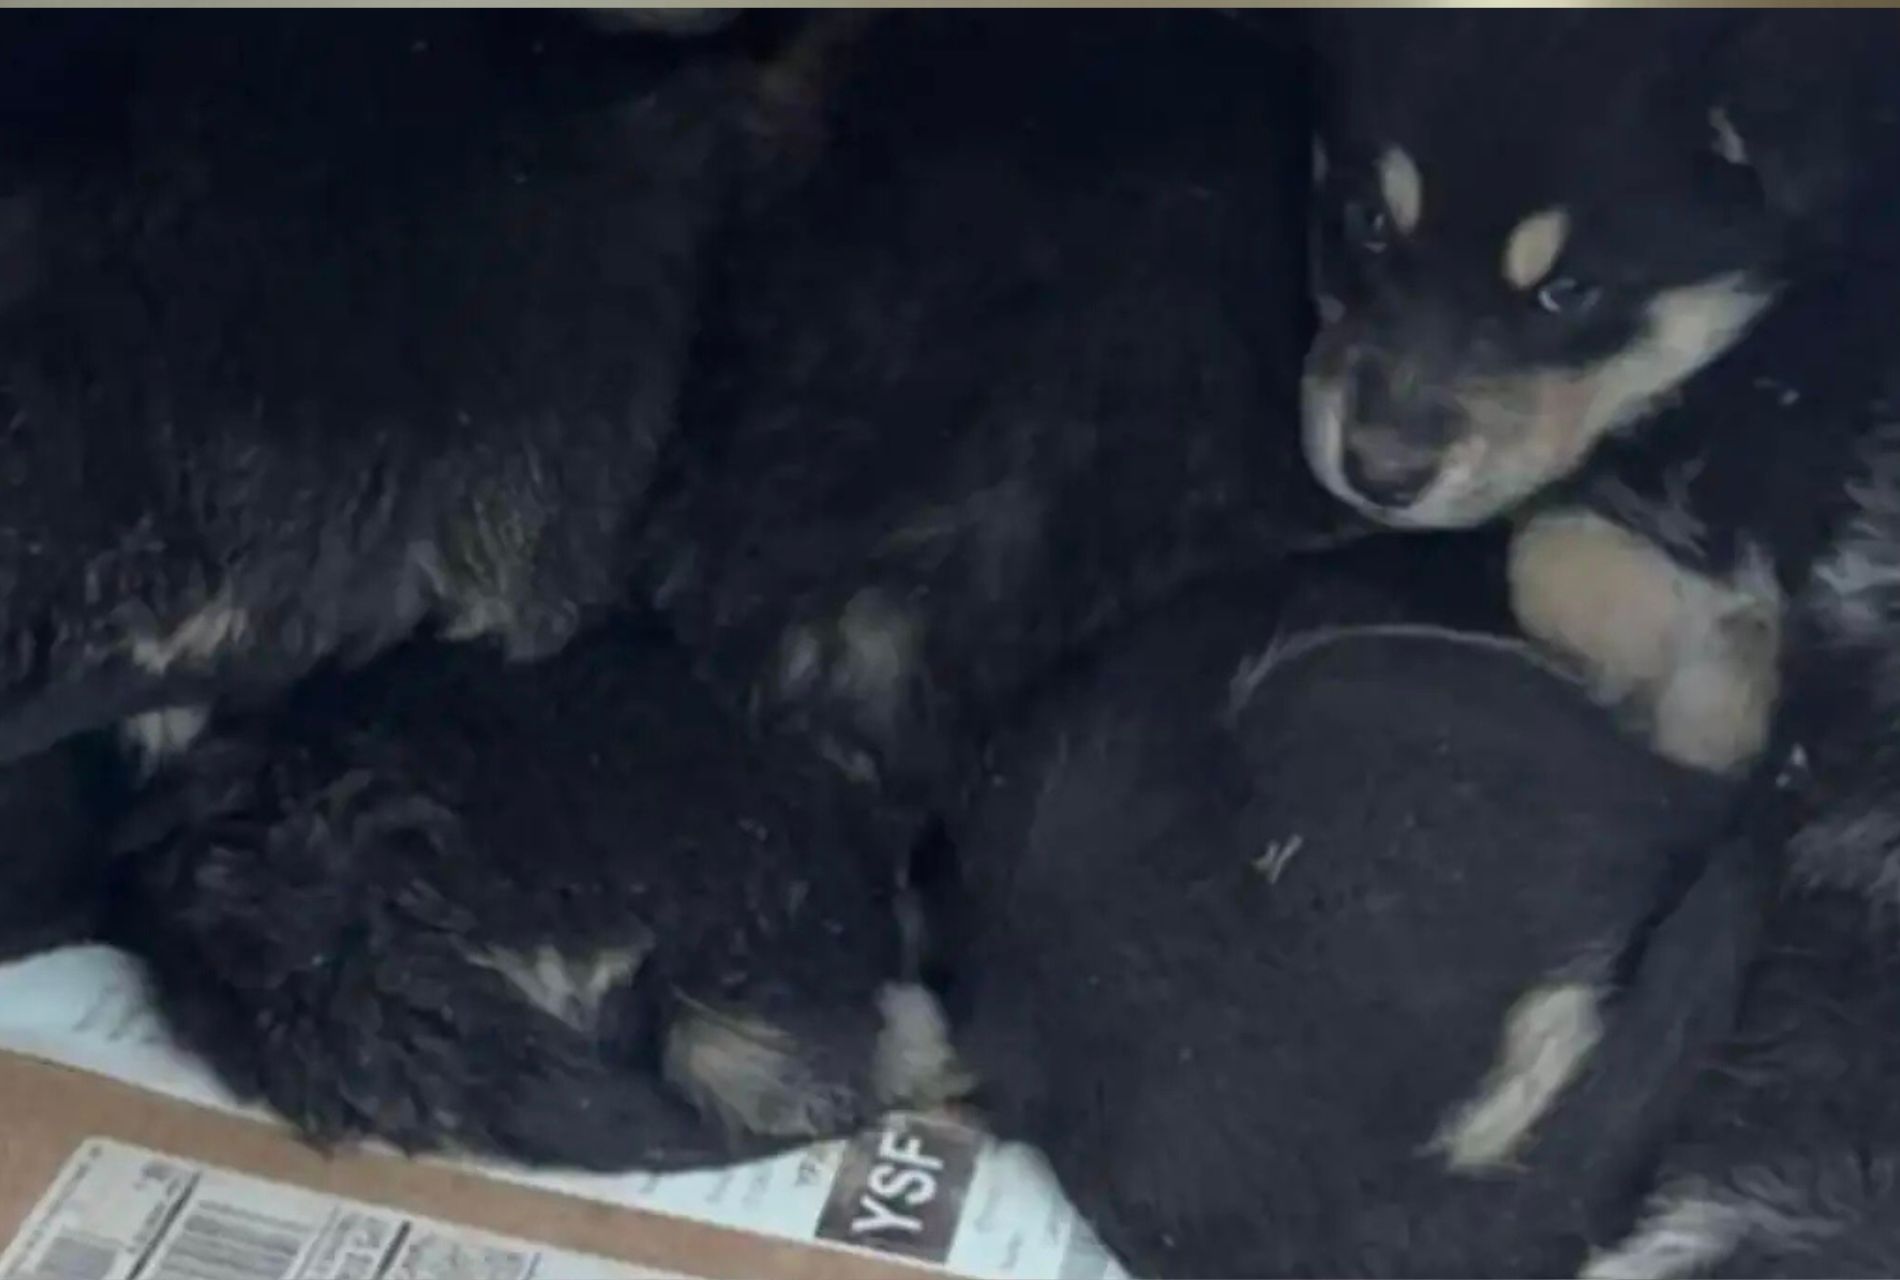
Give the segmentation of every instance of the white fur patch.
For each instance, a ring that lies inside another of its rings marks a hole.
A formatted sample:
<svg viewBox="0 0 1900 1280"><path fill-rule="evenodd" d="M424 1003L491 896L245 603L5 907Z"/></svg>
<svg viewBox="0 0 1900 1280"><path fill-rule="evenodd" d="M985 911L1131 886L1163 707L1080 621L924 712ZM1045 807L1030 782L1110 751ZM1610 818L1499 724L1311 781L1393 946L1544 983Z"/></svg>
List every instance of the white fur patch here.
<svg viewBox="0 0 1900 1280"><path fill-rule="evenodd" d="M1816 584L1822 588L1819 598L1834 629L1844 639L1864 641L1878 637L1889 621L1881 605L1895 593L1900 593L1900 545L1884 545L1878 542L1853 539L1844 541L1815 571Z"/></svg>
<svg viewBox="0 0 1900 1280"><path fill-rule="evenodd" d="M781 644L778 683L780 697L795 699L808 694L816 681L822 660L822 647L816 633L808 626L796 626L787 631Z"/></svg>
<svg viewBox="0 0 1900 1280"><path fill-rule="evenodd" d="M1859 477L1846 489L1856 511L1840 540L1815 568L1810 592L1817 612L1841 642L1887 645L1896 613L1900 611L1900 423L1876 430L1863 449Z"/></svg>
<svg viewBox="0 0 1900 1280"><path fill-rule="evenodd" d="M193 705L165 708L143 713L129 718L120 725L121 739L136 758L136 768L141 776L149 776L167 760L183 752L201 735L210 720L207 707Z"/></svg>
<svg viewBox="0 0 1900 1280"><path fill-rule="evenodd" d="M1293 859L1304 847L1304 837L1297 832L1287 838L1268 841L1261 854L1251 861L1253 868L1271 884L1277 884Z"/></svg>
<svg viewBox="0 0 1900 1280"><path fill-rule="evenodd" d="M1729 1255L1748 1229L1745 1219L1734 1207L1707 1200L1679 1202L1645 1220L1635 1233L1612 1250L1592 1254L1579 1274L1585 1280L1668 1280L1700 1274Z"/></svg>
<svg viewBox="0 0 1900 1280"><path fill-rule="evenodd" d="M1328 492L1355 507L1363 507L1364 503L1347 482L1344 472L1344 428L1346 393L1341 380L1308 372L1302 378L1302 447L1311 472Z"/></svg>
<svg viewBox="0 0 1900 1280"><path fill-rule="evenodd" d="M198 609L167 634L135 637L130 644L133 662L152 674L163 675L181 660L202 665L243 641L251 624L248 614L231 603L227 597L221 596Z"/></svg>
<svg viewBox="0 0 1900 1280"><path fill-rule="evenodd" d="M883 1020L872 1066L873 1088L879 1100L886 1104L929 1108L967 1092L968 1077L959 1065L950 1040L948 1020L933 994L917 984L891 984L879 991L878 1007Z"/></svg>
<svg viewBox="0 0 1900 1280"><path fill-rule="evenodd" d="M1495 1169L1508 1164L1535 1126L1580 1071L1602 1035L1597 989L1584 983L1569 982L1537 988L1520 998L1506 1017L1498 1058L1475 1097L1459 1107L1434 1138L1433 1146L1443 1153L1451 1170L1468 1173Z"/></svg>
<svg viewBox="0 0 1900 1280"><path fill-rule="evenodd" d="M1413 160L1403 149L1393 146L1387 148L1378 158L1377 169L1380 191L1394 226L1402 233L1410 235L1419 224L1423 209L1423 194L1422 177Z"/></svg>
<svg viewBox="0 0 1900 1280"><path fill-rule="evenodd" d="M1711 146L1716 155L1727 162L1737 165L1748 165L1749 159L1746 145L1726 110L1719 106L1711 109L1708 118L1711 129Z"/></svg>
<svg viewBox="0 0 1900 1280"><path fill-rule="evenodd" d="M1507 283L1520 291L1530 289L1541 281L1553 268L1564 250L1570 230L1570 217L1563 208L1552 208L1527 217L1517 225L1507 238L1502 258L1502 273Z"/></svg>
<svg viewBox="0 0 1900 1280"><path fill-rule="evenodd" d="M854 1100L844 1088L829 1086L815 1078L794 1040L781 1029L753 1018L709 1009L681 997L687 1008L668 1034L663 1056L663 1072L668 1081L735 1131L790 1136L829 1136L854 1109Z"/></svg>
<svg viewBox="0 0 1900 1280"><path fill-rule="evenodd" d="M1770 1236L1785 1246L1833 1232L1834 1223L1780 1208L1763 1199L1730 1191L1686 1186L1664 1192L1656 1198L1631 1234L1613 1248L1593 1253L1580 1273L1581 1280L1675 1280L1679 1277L1719 1274L1719 1266L1741 1242L1751 1237ZM1765 1191L1773 1191L1778 1182L1764 1172L1753 1180Z"/></svg>
<svg viewBox="0 0 1900 1280"><path fill-rule="evenodd" d="M842 653L830 676L833 690L861 706L879 726L888 727L894 724L906 688L914 670L921 630L916 619L875 590L868 589L853 596L837 624Z"/></svg>
<svg viewBox="0 0 1900 1280"><path fill-rule="evenodd" d="M476 963L497 972L538 1008L580 1030L591 1032L597 1027L603 1002L608 995L625 985L636 974L652 947L650 938L628 947L607 949L577 957L565 955L553 946L542 945L530 953L496 949L474 958Z"/></svg>

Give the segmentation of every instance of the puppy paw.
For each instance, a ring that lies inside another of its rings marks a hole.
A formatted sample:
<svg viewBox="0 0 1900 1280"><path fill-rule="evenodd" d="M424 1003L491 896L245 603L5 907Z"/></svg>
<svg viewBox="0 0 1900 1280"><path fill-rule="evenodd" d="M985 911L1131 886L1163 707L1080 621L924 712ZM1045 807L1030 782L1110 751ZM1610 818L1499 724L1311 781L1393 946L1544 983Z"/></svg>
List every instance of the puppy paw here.
<svg viewBox="0 0 1900 1280"><path fill-rule="evenodd" d="M667 1081L707 1114L721 1120L731 1133L816 1139L842 1135L866 1119L865 1100L860 1091L844 1081L827 1078L790 1033L763 1021L685 1001L680 1016L667 1035L662 1068Z"/></svg>
<svg viewBox="0 0 1900 1280"><path fill-rule="evenodd" d="M1584 510L1549 512L1530 521L1512 539L1508 572L1513 611L1526 634L1579 668L1601 701L1627 704L1645 726L1656 752L1687 767L1719 774L1746 764L1764 748L1779 686L1782 598L1766 558L1750 554L1730 578L1712 578L1695 572L1631 529Z"/></svg>
<svg viewBox="0 0 1900 1280"><path fill-rule="evenodd" d="M882 1021L873 1061L873 1088L881 1104L921 1110L946 1105L970 1093L975 1077L961 1065L950 1040L948 1020L935 997L924 987L913 984L892 984L881 991L877 1002Z"/></svg>
<svg viewBox="0 0 1900 1280"><path fill-rule="evenodd" d="M1527 522L1511 540L1507 571L1512 610L1525 634L1580 668L1596 693L1605 701L1621 701L1659 683L1668 670L1679 624L1681 571L1665 553L1630 530L1587 511L1570 509L1546 513Z"/></svg>
<svg viewBox="0 0 1900 1280"><path fill-rule="evenodd" d="M1658 753L1688 767L1719 773L1734 769L1755 758L1765 747L1779 683L1779 611L1767 602L1744 601L1686 640L1656 693L1651 738Z"/></svg>

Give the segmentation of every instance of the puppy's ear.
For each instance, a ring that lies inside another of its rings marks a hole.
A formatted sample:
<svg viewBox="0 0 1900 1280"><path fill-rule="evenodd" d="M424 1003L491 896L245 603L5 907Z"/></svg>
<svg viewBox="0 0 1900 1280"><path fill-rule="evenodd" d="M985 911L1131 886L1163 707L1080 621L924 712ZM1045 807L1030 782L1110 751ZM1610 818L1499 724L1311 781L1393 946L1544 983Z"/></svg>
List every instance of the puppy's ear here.
<svg viewBox="0 0 1900 1280"><path fill-rule="evenodd" d="M1827 107L1777 105L1727 97L1708 109L1708 146L1719 159L1751 171L1770 210L1781 220L1804 225L1824 221L1840 204L1848 189L1848 150L1829 122L1813 123L1814 114L1835 114Z"/></svg>
<svg viewBox="0 0 1900 1280"><path fill-rule="evenodd" d="M1819 230L1840 210L1853 181L1855 128L1875 65L1867 52L1900 37L1900 24L1891 13L1782 10L1742 15L1711 57L1708 89L1708 144L1719 158L1751 170L1771 211L1786 221Z"/></svg>

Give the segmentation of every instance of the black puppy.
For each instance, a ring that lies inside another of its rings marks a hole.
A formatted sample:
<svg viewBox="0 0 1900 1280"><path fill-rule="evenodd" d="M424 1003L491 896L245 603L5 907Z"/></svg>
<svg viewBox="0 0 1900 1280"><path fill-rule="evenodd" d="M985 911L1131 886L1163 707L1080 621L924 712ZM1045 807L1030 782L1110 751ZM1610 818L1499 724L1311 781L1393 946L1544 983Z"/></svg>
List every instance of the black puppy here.
<svg viewBox="0 0 1900 1280"><path fill-rule="evenodd" d="M1002 745L958 835L954 871L930 890L953 962L955 1039L998 1131L1042 1146L1069 1194L1134 1273L1148 1275L1544 1275L1573 1273L1589 1245L1622 1228L1698 1053L1724 1031L1767 894L1766 863L1750 844L1705 854L1733 788L1651 757L1519 641L1422 624L1434 615L1325 594L1283 607L1264 583L1171 607L1073 678Z"/></svg>
<svg viewBox="0 0 1900 1280"><path fill-rule="evenodd" d="M1573 469L1585 455L1741 340L1803 261L1813 225L1834 216L1852 83L1844 55L1877 26L1824 14L1576 13L1358 13L1320 22L1324 110L1314 158L1320 172L1314 285L1327 324L1310 360L1305 441L1314 466L1338 496L1402 528L1467 526L1505 511Z"/></svg>
<svg viewBox="0 0 1900 1280"><path fill-rule="evenodd" d="M876 847L854 810L833 803L844 782L743 737L653 623L626 618L586 633L549 660L523 666L476 647L412 646L352 676L308 680L270 717L216 725L156 778L124 841L111 937L145 959L174 1032L241 1094L265 1101L319 1141L364 1137L592 1168L667 1167L729 1159L797 1140L841 1134L945 1065L934 1003L919 988L894 986L900 958L889 868L861 855Z"/></svg>
<svg viewBox="0 0 1900 1280"><path fill-rule="evenodd" d="M492 636L515 657L548 653L620 585L620 538L668 433L697 294L701 245L723 187L729 139L750 72L723 54L680 67L679 41L604 38L559 15L325 13L127 15L78 33L23 17L0 19L0 42L37 83L62 83L61 65L87 69L84 92L0 95L0 413L8 456L0 498L0 760L132 712L196 701L239 685L273 687L327 655L370 653L428 620L452 637Z"/></svg>
<svg viewBox="0 0 1900 1280"><path fill-rule="evenodd" d="M1334 492L1374 518L1407 529L1466 526L1514 511L1524 516L1509 566L1516 612L1528 632L1583 667L1602 696L1631 705L1659 749L1681 762L1721 771L1761 751L1778 691L1783 601L1799 590L1839 511L1856 443L1878 424L1893 366L1896 108L1891 18L1870 13L1358 14L1327 25L1328 82L1315 287L1327 323L1308 361L1305 438L1314 469Z"/></svg>
<svg viewBox="0 0 1900 1280"><path fill-rule="evenodd" d="M1308 330L1302 259L1307 131L1304 60L1288 19L1251 26L1208 12L942 12L880 14L828 49L781 120L783 167L736 228L665 494L648 537L654 597L735 700L804 729L848 774L940 799L989 725L1060 653L1222 559L1265 557L1339 520L1297 460L1294 430L1298 363Z"/></svg>
<svg viewBox="0 0 1900 1280"><path fill-rule="evenodd" d="M1359 432L1395 480L1409 447L1415 480L1430 480L1454 439L1411 430L1429 417L1396 410L1464 402L1417 337L1435 299L1474 321L1448 284L1482 275L1451 237L1472 227L1432 195L1512 194L1526 214L1495 261L1545 272L1520 293L1543 309L1489 347L1462 346L1506 366L1517 386L1549 381L1553 394L1491 416L1497 449L1465 474L1473 494L1512 450L1562 438L1588 400L1554 394L1627 361L1633 301L1653 312L1635 336L1667 334L1655 267L1690 262L1750 284L1763 316L1745 331L1705 310L1701 341L1674 344L1682 356L1734 348L1681 387L1680 402L1646 408L1627 442L1609 441L1573 483L1561 479L1584 449L1550 449L1479 516L1556 481L1516 539L1510 570L1518 614L1530 632L1581 661L1601 690L1645 703L1657 746L1684 760L1721 767L1755 753L1774 719L1780 740L1802 745L1806 816L1787 844L1790 893L1777 910L1735 1041L1702 1080L1646 1222L1590 1264L1597 1276L1892 1274L1900 1258L1891 1223L1899 1136L1889 1095L1894 1060L1891 914L1900 856L1900 809L1896 811L1900 528L1894 425L1900 402L1895 296L1900 296L1900 109L1890 15L1723 15L1737 42L1693 63L1674 61L1657 41L1629 41L1597 61L1560 49L1574 76L1474 82L1525 84L1560 110L1515 112L1506 127L1555 165L1552 198L1523 189L1532 164L1499 164L1493 129L1438 129L1435 140L1455 164L1415 163L1423 204L1448 215L1415 236L1389 226L1391 205L1341 184L1342 252L1362 280L1383 280L1373 365L1409 368L1408 394L1374 411L1391 431ZM1708 153L1759 188L1730 188L1731 217L1711 220L1721 167L1680 165L1672 187L1709 193L1695 204L1623 177L1668 131L1604 129L1600 67L1632 69L1708 112ZM1526 66L1503 42L1511 27L1466 25L1493 65ZM1542 24L1615 39L1617 17L1580 14ZM1346 96L1390 100L1393 80L1377 73L1341 81ZM1456 91L1419 84L1409 118L1430 119L1417 103L1462 98L1467 78L1440 77ZM1707 17L1643 15L1641 21L1708 31ZM1409 524L1412 501L1395 482L1388 519ZM1588 110L1570 111L1569 85L1588 94ZM1725 91L1703 78L1709 68L1731 78ZM1439 428L1484 416L1449 412Z"/></svg>

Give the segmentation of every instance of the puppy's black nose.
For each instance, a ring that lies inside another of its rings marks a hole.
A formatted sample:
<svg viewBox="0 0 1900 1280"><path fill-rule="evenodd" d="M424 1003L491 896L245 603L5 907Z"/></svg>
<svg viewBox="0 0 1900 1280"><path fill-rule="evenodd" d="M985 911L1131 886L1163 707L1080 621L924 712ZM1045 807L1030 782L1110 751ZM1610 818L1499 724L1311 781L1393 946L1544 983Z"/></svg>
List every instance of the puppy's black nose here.
<svg viewBox="0 0 1900 1280"><path fill-rule="evenodd" d="M1353 491L1369 502L1387 509L1403 508L1415 501L1430 483L1437 471L1438 450L1409 443L1397 433L1381 428L1369 428L1348 433L1343 460L1344 477Z"/></svg>

